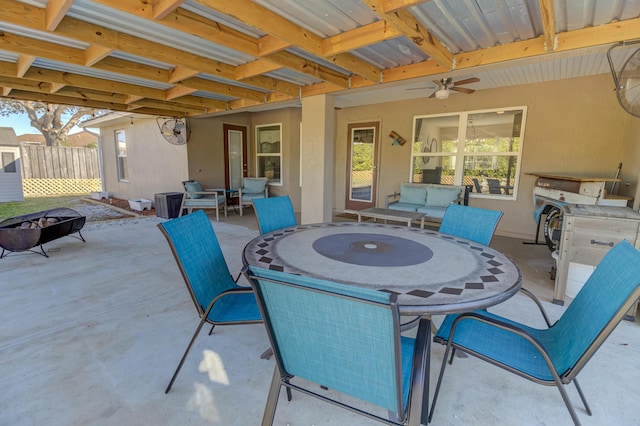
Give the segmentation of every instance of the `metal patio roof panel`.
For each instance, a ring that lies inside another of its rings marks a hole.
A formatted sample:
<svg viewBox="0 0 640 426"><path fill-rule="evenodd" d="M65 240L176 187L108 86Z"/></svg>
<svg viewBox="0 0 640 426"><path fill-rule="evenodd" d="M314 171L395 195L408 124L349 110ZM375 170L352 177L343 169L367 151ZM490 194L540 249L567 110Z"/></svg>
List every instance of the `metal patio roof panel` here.
<svg viewBox="0 0 640 426"><path fill-rule="evenodd" d="M289 20L323 38L341 33L378 20L376 14L359 0L333 0L311 1L287 0L255 0L255 2L284 17Z"/></svg>
<svg viewBox="0 0 640 426"><path fill-rule="evenodd" d="M259 38L266 35L265 33L253 27L233 18L213 10L193 0L188 0L180 6L181 8L201 16L206 19L214 21L253 37L255 38Z"/></svg>
<svg viewBox="0 0 640 426"><path fill-rule="evenodd" d="M387 69L424 61L428 59L429 57L405 37L398 37L394 39L385 41L361 48L350 53L382 69Z"/></svg>
<svg viewBox="0 0 640 426"><path fill-rule="evenodd" d="M254 57L186 33L181 31L175 30L164 25L86 0L75 0L69 11L68 16L126 34L137 37L208 58L236 66L252 61Z"/></svg>
<svg viewBox="0 0 640 426"><path fill-rule="evenodd" d="M304 86L321 83L324 81L319 78L316 78L310 75L304 74L286 68L283 68L264 74L265 76L270 77L287 82L299 85Z"/></svg>
<svg viewBox="0 0 640 426"><path fill-rule="evenodd" d="M448 49L454 53L469 51L536 37L542 33L538 1L516 0L511 1L503 0L480 0L473 2L462 0L445 1L439 0L433 0L410 8L411 11L424 27L430 30Z"/></svg>
<svg viewBox="0 0 640 426"><path fill-rule="evenodd" d="M640 16L640 0L620 0L616 1L606 0L585 0L581 1L569 0L557 0L553 3L556 16L556 25L558 31L569 31L606 24L618 20L626 20L636 18Z"/></svg>

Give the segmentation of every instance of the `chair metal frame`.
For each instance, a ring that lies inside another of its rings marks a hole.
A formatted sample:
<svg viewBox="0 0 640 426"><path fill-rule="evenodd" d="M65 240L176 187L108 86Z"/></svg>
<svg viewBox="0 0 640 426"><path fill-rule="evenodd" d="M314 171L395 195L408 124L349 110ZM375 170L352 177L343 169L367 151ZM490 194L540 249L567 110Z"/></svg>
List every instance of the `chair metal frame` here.
<svg viewBox="0 0 640 426"><path fill-rule="evenodd" d="M230 289L220 292L207 304L206 308L201 303L195 293L192 282L181 258L182 253L179 253L172 236L165 227L166 221L157 225L160 230L167 240L185 283L200 319L199 323L183 354L173 375L164 393L169 392L204 324L208 323L212 325L209 335L211 335L216 325L232 325L253 324L262 323L262 319L257 320L255 319L224 321L216 321L210 318L210 314L215 305L226 297L234 295L245 294L253 294L252 288L248 287L241 287L236 284L240 274L234 279L227 269L228 276L220 277L220 279L229 280L226 284ZM207 231L202 225L206 222L209 232L213 233L214 242L217 243L217 239L215 233L207 216L202 210L182 218L174 219L167 222L182 221L189 222L184 226L189 228L190 232L200 235ZM226 262L223 256L221 260L226 267ZM222 253L218 243L219 252L221 257ZM199 222L199 224L190 222Z"/></svg>
<svg viewBox="0 0 640 426"><path fill-rule="evenodd" d="M587 347L566 371L557 371L551 356L541 341L514 322L489 314L485 311L478 311L457 315L451 326L448 336L435 335L434 341L439 343L446 344L446 348L429 415L429 422L431 421L434 411L447 362L452 365L456 348L460 350L538 384L557 387L575 425L580 426L580 421L564 386L573 382L588 415L593 414L590 407L576 377L615 328L623 319L627 312L636 302L640 297L640 275L635 288L610 318ZM508 333L512 333L524 339L536 349L548 367L552 380L546 380L517 369L510 365L490 357L482 353L456 343L456 329L462 323L467 322L467 327L474 326L468 321L490 325ZM524 288L520 291L533 300L538 307L549 329L555 326L558 322L551 324L548 316L540 300ZM640 253L636 250L634 262L640 262ZM632 248L630 244L625 241L619 244L624 244Z"/></svg>
<svg viewBox="0 0 640 426"><path fill-rule="evenodd" d="M402 355L401 357L399 313L395 294L389 294L389 303L384 303L359 297L355 295L348 294L349 290L344 293L313 287L309 287L292 281L296 276L280 272L264 270L245 266L243 272L249 280L255 292L270 342L275 355L276 363L262 421L263 426L273 425L280 389L286 387L288 399L291 400L290 388L350 411L389 425L404 425L419 426L421 421L423 403L424 379L426 365L429 361L429 346L428 337L418 335L415 340L410 379L409 395L403 395ZM269 313L269 309L265 307L264 297L260 281L298 288L308 291L363 303L386 307L392 310L394 333L396 395L397 411L393 412L390 409L388 419L310 390L303 386L291 382L295 376L286 371L285 364L278 348L278 342L274 332ZM333 285L337 284L318 280L314 280ZM405 396L408 402L405 404Z"/></svg>

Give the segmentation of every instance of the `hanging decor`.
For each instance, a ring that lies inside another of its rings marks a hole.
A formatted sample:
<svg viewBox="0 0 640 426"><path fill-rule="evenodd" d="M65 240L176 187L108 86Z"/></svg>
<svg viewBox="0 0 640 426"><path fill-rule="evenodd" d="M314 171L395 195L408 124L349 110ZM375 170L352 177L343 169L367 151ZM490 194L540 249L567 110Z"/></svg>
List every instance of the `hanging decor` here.
<svg viewBox="0 0 640 426"><path fill-rule="evenodd" d="M392 146L394 145L398 145L402 146L405 144L406 140L399 135L399 134L394 131L391 131L389 135L389 137L393 139Z"/></svg>

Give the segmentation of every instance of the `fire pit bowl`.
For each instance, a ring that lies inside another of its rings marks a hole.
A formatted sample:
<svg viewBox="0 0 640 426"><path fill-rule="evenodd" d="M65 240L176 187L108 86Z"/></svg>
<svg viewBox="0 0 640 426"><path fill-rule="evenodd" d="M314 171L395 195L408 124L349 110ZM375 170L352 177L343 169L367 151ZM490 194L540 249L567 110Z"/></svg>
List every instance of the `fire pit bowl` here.
<svg viewBox="0 0 640 426"><path fill-rule="evenodd" d="M42 246L46 243L65 236L70 236L85 241L80 231L85 224L86 218L73 209L67 208L56 208L25 215L8 218L0 222L0 246L2 250L0 259L12 252L30 251L48 257ZM31 249L40 245L40 252Z"/></svg>

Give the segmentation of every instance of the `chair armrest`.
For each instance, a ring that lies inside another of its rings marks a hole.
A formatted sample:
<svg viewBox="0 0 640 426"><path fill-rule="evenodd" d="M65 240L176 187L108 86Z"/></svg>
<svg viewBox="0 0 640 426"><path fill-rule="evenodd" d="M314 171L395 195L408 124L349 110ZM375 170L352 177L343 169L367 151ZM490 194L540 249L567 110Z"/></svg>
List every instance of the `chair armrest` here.
<svg viewBox="0 0 640 426"><path fill-rule="evenodd" d="M216 196L224 195L224 191L196 191L185 191L186 194L206 195L218 195Z"/></svg>
<svg viewBox="0 0 640 426"><path fill-rule="evenodd" d="M222 195L224 195L226 191L224 188L205 188L204 191L207 192L214 192L219 193Z"/></svg>
<svg viewBox="0 0 640 426"><path fill-rule="evenodd" d="M549 329L552 325L546 312L540 300L530 291L524 288L522 288L518 291L531 299L538 307Z"/></svg>
<svg viewBox="0 0 640 426"><path fill-rule="evenodd" d="M542 355L550 370L555 375L559 375L549 355L541 343L534 337L521 328L513 324L484 316L474 312L462 314L455 319L452 325L447 344L447 347L451 345L455 336L455 330L459 322L467 320L478 321L501 329L511 333L515 334L524 339L534 346L538 352ZM499 361L495 360L494 361L504 365L507 365Z"/></svg>
<svg viewBox="0 0 640 426"><path fill-rule="evenodd" d="M400 195L401 194L397 192L393 192L395 193L386 196L385 205L386 209L387 208L390 202L393 201L394 198L398 198Z"/></svg>

